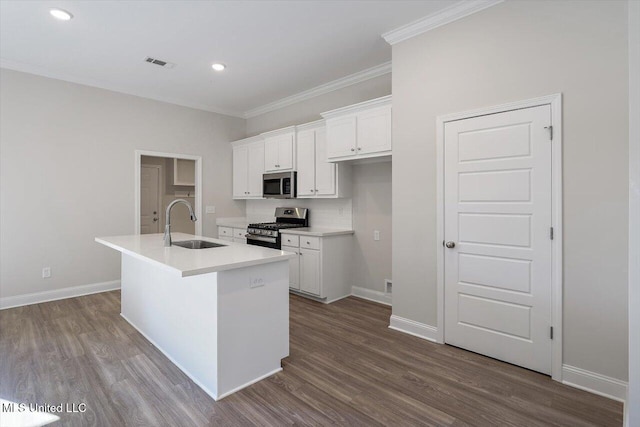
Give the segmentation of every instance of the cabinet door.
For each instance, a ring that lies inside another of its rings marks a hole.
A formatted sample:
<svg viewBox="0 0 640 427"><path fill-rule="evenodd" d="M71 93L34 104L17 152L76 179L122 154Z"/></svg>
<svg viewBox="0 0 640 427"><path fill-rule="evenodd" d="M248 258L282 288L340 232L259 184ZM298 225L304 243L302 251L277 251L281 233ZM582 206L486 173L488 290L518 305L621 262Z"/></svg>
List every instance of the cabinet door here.
<svg viewBox="0 0 640 427"><path fill-rule="evenodd" d="M313 197L315 193L315 130L308 130L298 133L297 138L297 153L298 157L297 180L297 193L298 197Z"/></svg>
<svg viewBox="0 0 640 427"><path fill-rule="evenodd" d="M299 249L300 255L299 257L300 261L300 290L312 294L320 296L321 295L320 288L320 250L303 249Z"/></svg>
<svg viewBox="0 0 640 427"><path fill-rule="evenodd" d="M356 145L356 116L349 116L347 117L343 117L326 120L327 142L327 156L329 159L355 155Z"/></svg>
<svg viewBox="0 0 640 427"><path fill-rule="evenodd" d="M262 197L263 193L263 177L264 169L265 149L264 144L259 143L249 146L247 163L248 167L248 178L247 188L248 196L255 197Z"/></svg>
<svg viewBox="0 0 640 427"><path fill-rule="evenodd" d="M265 138L264 151L264 167L263 165L265 171L278 171L279 144L278 137Z"/></svg>
<svg viewBox="0 0 640 427"><path fill-rule="evenodd" d="M316 174L315 179L315 195L330 196L336 194L336 163L328 163L326 151L327 150L326 139L326 129L320 129L315 132L315 170Z"/></svg>
<svg viewBox="0 0 640 427"><path fill-rule="evenodd" d="M294 140L295 134L291 132L290 134L282 135L278 142L278 170L294 169Z"/></svg>
<svg viewBox="0 0 640 427"><path fill-rule="evenodd" d="M299 281L300 273L300 262L299 249L295 247L282 246L282 250L288 252L293 252L299 255L289 261L289 276L290 288L298 290L300 289L300 279Z"/></svg>
<svg viewBox="0 0 640 427"><path fill-rule="evenodd" d="M247 197L248 171L248 164L249 152L247 146L241 146L233 149L233 198L242 198Z"/></svg>
<svg viewBox="0 0 640 427"><path fill-rule="evenodd" d="M366 154L392 150L391 121L391 106L384 106L366 111L358 114L357 119L357 154Z"/></svg>

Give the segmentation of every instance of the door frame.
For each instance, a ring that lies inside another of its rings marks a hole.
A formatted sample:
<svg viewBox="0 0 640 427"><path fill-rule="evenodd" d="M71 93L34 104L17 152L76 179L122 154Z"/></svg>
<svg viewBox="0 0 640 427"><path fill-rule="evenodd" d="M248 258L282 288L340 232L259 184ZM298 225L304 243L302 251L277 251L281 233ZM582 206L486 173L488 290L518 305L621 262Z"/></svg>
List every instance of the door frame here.
<svg viewBox="0 0 640 427"><path fill-rule="evenodd" d="M553 132L552 153L552 226L554 230L554 238L552 242L552 280L551 323L554 329L554 337L552 343L552 378L557 381L562 381L563 305L563 269L562 184L562 93L557 93L546 96L457 113L438 116L436 120L437 176L437 325L437 343L445 344L444 319L445 302L444 293L444 248L442 244L444 240L444 133L446 123L475 117L546 105L551 105L551 122Z"/></svg>
<svg viewBox="0 0 640 427"><path fill-rule="evenodd" d="M203 220L202 211L202 156L177 153L171 153L142 150L135 150L134 155L134 234L140 234L140 217L141 203L140 198L141 164L142 156L148 156L168 158L175 158L195 161L195 203L194 210L198 219L195 224L195 235L202 235L202 224ZM161 216L165 212L160 212Z"/></svg>
<svg viewBox="0 0 640 427"><path fill-rule="evenodd" d="M163 168L161 165L145 164L140 165L141 170L144 167L157 169L158 173L158 194L157 201L158 223L157 221L158 227L158 232L163 231L164 226L162 222L162 195L164 194L162 182L161 180Z"/></svg>

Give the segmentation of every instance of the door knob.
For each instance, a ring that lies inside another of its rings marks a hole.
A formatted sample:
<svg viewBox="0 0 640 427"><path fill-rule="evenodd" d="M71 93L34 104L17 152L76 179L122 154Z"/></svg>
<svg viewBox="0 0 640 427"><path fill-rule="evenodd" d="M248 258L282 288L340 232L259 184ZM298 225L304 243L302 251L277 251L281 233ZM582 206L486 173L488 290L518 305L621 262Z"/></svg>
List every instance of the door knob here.
<svg viewBox="0 0 640 427"><path fill-rule="evenodd" d="M153 218L153 222L157 222L158 220L158 218Z"/></svg>
<svg viewBox="0 0 640 427"><path fill-rule="evenodd" d="M455 247L455 243L453 241L450 241L446 242L445 246L448 248L453 248Z"/></svg>

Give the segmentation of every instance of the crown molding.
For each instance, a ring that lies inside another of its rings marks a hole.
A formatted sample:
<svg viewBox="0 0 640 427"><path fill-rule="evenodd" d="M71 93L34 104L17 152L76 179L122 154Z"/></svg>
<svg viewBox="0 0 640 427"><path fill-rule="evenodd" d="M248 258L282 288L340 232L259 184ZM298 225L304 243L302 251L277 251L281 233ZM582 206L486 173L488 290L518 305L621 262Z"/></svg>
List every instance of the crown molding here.
<svg viewBox="0 0 640 427"><path fill-rule="evenodd" d="M126 89L110 83L94 79L76 76L59 70L53 70L34 65L22 63L10 60L4 58L0 58L0 68L32 74L40 76L69 82L97 88L134 96L204 111L235 117L240 118L244 118L243 113L236 111L213 107L196 103L162 97L148 91L134 90Z"/></svg>
<svg viewBox="0 0 640 427"><path fill-rule="evenodd" d="M418 20L382 34L386 42L393 45L421 34L436 28L458 20L475 13L503 2L505 0L467 0L458 2L449 7L427 16Z"/></svg>
<svg viewBox="0 0 640 427"><path fill-rule="evenodd" d="M288 106L306 100L355 84L380 76L391 73L391 61L379 65L324 84L296 94L264 105L250 110L244 113L244 118L250 118Z"/></svg>

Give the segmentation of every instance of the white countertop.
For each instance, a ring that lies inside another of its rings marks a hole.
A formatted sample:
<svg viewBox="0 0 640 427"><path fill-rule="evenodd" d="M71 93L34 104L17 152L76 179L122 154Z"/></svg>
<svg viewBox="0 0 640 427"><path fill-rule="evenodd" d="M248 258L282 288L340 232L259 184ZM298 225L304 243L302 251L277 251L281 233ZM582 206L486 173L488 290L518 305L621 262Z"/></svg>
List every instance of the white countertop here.
<svg viewBox="0 0 640 427"><path fill-rule="evenodd" d="M129 235L122 236L96 237L95 241L126 254L149 262L183 277L233 269L286 260L295 257L293 253L251 245L230 242L217 239L180 233L172 233L173 242L196 239L213 242L226 245L222 247L203 249L189 249L176 246L165 248L162 234Z"/></svg>
<svg viewBox="0 0 640 427"><path fill-rule="evenodd" d="M247 229L250 222L246 218L242 217L234 217L230 218L220 218L216 220L216 226L220 226L243 229Z"/></svg>
<svg viewBox="0 0 640 427"><path fill-rule="evenodd" d="M312 236L323 237L330 236L343 235L354 234L354 230L344 229L337 229L318 227L305 227L301 228L297 228L285 229L280 230L280 234L287 234L308 236Z"/></svg>

